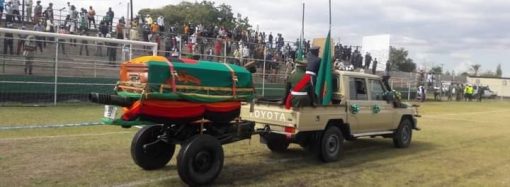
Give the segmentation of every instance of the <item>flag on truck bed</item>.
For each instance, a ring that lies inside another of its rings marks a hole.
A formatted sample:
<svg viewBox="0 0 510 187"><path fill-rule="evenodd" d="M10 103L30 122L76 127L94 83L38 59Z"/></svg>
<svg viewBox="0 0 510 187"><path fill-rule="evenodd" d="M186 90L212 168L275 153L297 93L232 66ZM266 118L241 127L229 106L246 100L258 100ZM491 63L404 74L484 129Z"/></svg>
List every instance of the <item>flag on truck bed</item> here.
<svg viewBox="0 0 510 187"><path fill-rule="evenodd" d="M320 104L324 105L328 105L331 103L332 95L332 65L331 42L331 35L330 37L331 32L329 31L326 39L323 51L323 54L318 74L317 75L317 80L315 90L315 92L318 97Z"/></svg>

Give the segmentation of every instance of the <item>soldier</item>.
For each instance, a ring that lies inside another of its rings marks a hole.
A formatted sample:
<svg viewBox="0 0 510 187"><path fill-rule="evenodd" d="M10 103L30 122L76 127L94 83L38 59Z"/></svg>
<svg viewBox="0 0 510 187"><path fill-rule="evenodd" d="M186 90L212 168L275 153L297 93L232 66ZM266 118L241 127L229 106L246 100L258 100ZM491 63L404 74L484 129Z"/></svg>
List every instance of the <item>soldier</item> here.
<svg viewBox="0 0 510 187"><path fill-rule="evenodd" d="M286 102L292 89L301 79L304 75L306 70L307 62L306 60L298 60L296 59L295 63L295 67L290 73L286 80L286 90L282 105L283 104L286 104Z"/></svg>
<svg viewBox="0 0 510 187"><path fill-rule="evenodd" d="M299 81L295 84L291 85L293 88L290 94L291 95L286 98L285 105L288 110L292 107L299 107L309 105L315 106L316 98L314 91L314 86L316 83L316 76L318 72L320 65L321 60L318 56L319 52L319 47L313 46L310 51L307 55L307 64L305 73Z"/></svg>

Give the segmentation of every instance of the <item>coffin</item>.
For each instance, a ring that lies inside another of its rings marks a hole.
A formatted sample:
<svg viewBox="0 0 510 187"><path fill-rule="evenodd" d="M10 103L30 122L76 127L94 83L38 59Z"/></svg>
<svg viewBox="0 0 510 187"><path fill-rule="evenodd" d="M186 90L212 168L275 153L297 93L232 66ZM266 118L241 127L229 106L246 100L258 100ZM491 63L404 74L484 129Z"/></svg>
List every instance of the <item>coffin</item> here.
<svg viewBox="0 0 510 187"><path fill-rule="evenodd" d="M125 107L121 118L113 121L112 123L119 123L124 126L130 126L130 122L145 121L156 123L165 123L184 124L201 119L205 119L216 122L228 122L239 116L241 102L251 100L254 96L255 90L253 86L251 73L243 67L235 65L217 62L186 59L169 59L157 56L147 56L133 59L122 64L120 68L120 79L116 87L116 92L118 96L136 100L131 106Z"/></svg>

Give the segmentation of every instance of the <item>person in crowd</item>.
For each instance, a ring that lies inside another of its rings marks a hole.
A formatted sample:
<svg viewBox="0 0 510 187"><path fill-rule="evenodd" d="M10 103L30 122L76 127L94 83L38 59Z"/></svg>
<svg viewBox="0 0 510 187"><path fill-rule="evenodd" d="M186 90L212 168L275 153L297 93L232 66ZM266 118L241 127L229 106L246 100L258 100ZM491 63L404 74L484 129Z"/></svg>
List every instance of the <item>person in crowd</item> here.
<svg viewBox="0 0 510 187"><path fill-rule="evenodd" d="M45 32L55 33L55 29L54 25L53 20L47 18L46 21L46 25ZM54 38L52 37L47 37L45 41L44 40L44 46L45 48L47 43L46 41L50 41L50 42L54 41ZM47 13L46 15L48 15Z"/></svg>
<svg viewBox="0 0 510 187"><path fill-rule="evenodd" d="M157 23L159 26L161 32L165 32L165 25L164 18L163 16L159 16L157 19Z"/></svg>
<svg viewBox="0 0 510 187"><path fill-rule="evenodd" d="M3 51L4 53L2 54L7 54L7 53L9 49L9 54L11 55L15 54L13 52L13 42L14 44L13 34L11 33L5 33L4 36ZM7 27L7 28L11 28L13 27L12 24L8 24Z"/></svg>
<svg viewBox="0 0 510 187"><path fill-rule="evenodd" d="M68 28L69 32L69 34L73 34L78 33L78 25L79 13L74 5L71 5L71 9L70 14L71 14L70 19L70 23L67 28ZM78 40L74 39L69 40L72 42L72 46L77 46L77 41Z"/></svg>
<svg viewBox="0 0 510 187"><path fill-rule="evenodd" d="M164 37L163 39L165 47L164 49L165 53L165 57L169 58L171 55L171 51L173 50L172 37Z"/></svg>
<svg viewBox="0 0 510 187"><path fill-rule="evenodd" d="M85 31L87 32L89 29L89 25L87 21L87 17L86 19L87 14L86 9L82 9L82 13L80 17L79 18L79 23L78 21L79 27L79 29L78 29L80 33L84 32ZM86 12L83 12L84 11Z"/></svg>
<svg viewBox="0 0 510 187"><path fill-rule="evenodd" d="M58 45L60 46L60 50L61 50L63 55L66 55L65 48L65 41L66 43L65 39L63 39L59 38L58 41ZM58 33L61 34L68 34L68 32L66 28L65 29L64 25L61 25L58 30Z"/></svg>
<svg viewBox="0 0 510 187"><path fill-rule="evenodd" d="M158 24L155 22L154 22L150 25L151 29L151 34L155 34L159 33L160 29Z"/></svg>
<svg viewBox="0 0 510 187"><path fill-rule="evenodd" d="M67 16L71 16L72 12L72 6L70 2L67 2L67 7L65 8L66 10L65 9L66 15L66 16L69 15Z"/></svg>
<svg viewBox="0 0 510 187"><path fill-rule="evenodd" d="M149 40L149 34L151 34L151 30L150 25L146 24L143 24L142 28L142 32L143 40L144 41L148 42Z"/></svg>
<svg viewBox="0 0 510 187"><path fill-rule="evenodd" d="M119 39L124 39L124 24L120 23L116 25L116 29L115 30L116 34L116 38Z"/></svg>
<svg viewBox="0 0 510 187"><path fill-rule="evenodd" d="M81 40L81 42L79 54L81 57L83 49L85 49L85 52L86 56L89 56L88 44L88 40ZM87 34L87 30L82 30L80 33L80 35L85 36L89 35Z"/></svg>
<svg viewBox="0 0 510 187"><path fill-rule="evenodd" d="M366 52L365 56L364 60L365 58L365 62L364 66L365 64L365 69L368 69L366 70L370 69L370 66L372 61L372 57L370 53L368 52Z"/></svg>
<svg viewBox="0 0 510 187"><path fill-rule="evenodd" d="M36 51L38 47L39 48L41 53L43 52L43 42L45 39L44 37L40 36L35 36L36 44ZM33 30L35 31L42 32L44 31L44 27L42 23L42 20L39 20L34 26Z"/></svg>
<svg viewBox="0 0 510 187"><path fill-rule="evenodd" d="M95 44L96 47L94 55L97 56L101 56L102 58L103 54L103 49L102 51L103 42L100 41L96 41ZM96 37L104 37L101 32L97 32Z"/></svg>
<svg viewBox="0 0 510 187"><path fill-rule="evenodd" d="M484 92L486 88L484 87L479 86L476 88L478 88L476 92L477 97L478 101L478 102L482 102L482 97L483 99Z"/></svg>
<svg viewBox="0 0 510 187"><path fill-rule="evenodd" d="M106 14L107 22L108 27L110 28L109 31L111 30L112 25L114 17L114 12L113 12L111 7L109 7L109 9Z"/></svg>
<svg viewBox="0 0 510 187"><path fill-rule="evenodd" d="M268 40L269 48L273 48L273 43L272 45L273 41L273 36L271 32L268 37Z"/></svg>
<svg viewBox="0 0 510 187"><path fill-rule="evenodd" d="M34 54L36 50L36 44L35 37L34 35L30 35L25 39L27 39L25 44L23 48L24 63L25 65L24 71L25 75L32 75L33 64L34 58Z"/></svg>
<svg viewBox="0 0 510 187"><path fill-rule="evenodd" d="M25 4L26 12L26 19L25 21L29 22L33 22L32 15L33 0L27 0Z"/></svg>
<svg viewBox="0 0 510 187"><path fill-rule="evenodd" d="M13 23L14 19L13 18L13 12L12 1L8 1L6 5L5 3L6 20L5 25L7 26L9 24Z"/></svg>
<svg viewBox="0 0 510 187"><path fill-rule="evenodd" d="M107 33L109 33L108 24L107 22L103 20L103 21L100 22L99 27L99 32L101 33L103 37L106 36Z"/></svg>
<svg viewBox="0 0 510 187"><path fill-rule="evenodd" d="M152 16L151 18L150 14L147 14L144 20L146 24L151 25L152 25L153 21Z"/></svg>
<svg viewBox="0 0 510 187"><path fill-rule="evenodd" d="M221 36L218 36L214 44L214 55L216 56L216 60L219 61L220 59L219 57L221 56L223 47L223 42L220 37Z"/></svg>
<svg viewBox="0 0 510 187"><path fill-rule="evenodd" d="M139 40L139 34L138 29L139 26L136 20L135 22L133 19L131 26L129 34L129 39L132 40Z"/></svg>
<svg viewBox="0 0 510 187"><path fill-rule="evenodd" d="M11 1L12 3L12 8L13 18L13 22L15 21L14 18L16 18L19 20L16 22L21 23L21 19L22 17L21 18L20 10L19 9L21 4L19 0L13 0Z"/></svg>
<svg viewBox="0 0 510 187"><path fill-rule="evenodd" d="M4 8L5 0L0 0L0 24L1 22L2 19L1 19L3 15Z"/></svg>
<svg viewBox="0 0 510 187"><path fill-rule="evenodd" d="M38 23L40 22L42 18L43 8L41 4L40 5L41 1L36 1L36 6L34 8L34 17L33 22L37 24Z"/></svg>
<svg viewBox="0 0 510 187"><path fill-rule="evenodd" d="M29 35L23 34L18 34L18 38L16 54L19 55L20 55L24 48L25 42L28 36ZM22 25L21 30L25 30L26 28L27 27L23 26Z"/></svg>
<svg viewBox="0 0 510 187"><path fill-rule="evenodd" d="M456 91L456 86L452 84L451 84L448 89L449 89L448 92L448 101L453 101L455 96L456 96L456 93L457 89Z"/></svg>
<svg viewBox="0 0 510 187"><path fill-rule="evenodd" d="M126 20L125 20L124 16L121 16L121 17L118 22L120 24L124 24L125 25L126 24Z"/></svg>
<svg viewBox="0 0 510 187"><path fill-rule="evenodd" d="M117 44L116 43L106 42L107 48L107 54L109 62L109 64L115 64L116 60L117 46ZM106 38L112 38L111 33L107 33Z"/></svg>
<svg viewBox="0 0 510 187"><path fill-rule="evenodd" d="M377 58L375 58L372 64L372 74L374 74L375 76L376 72L378 63Z"/></svg>
<svg viewBox="0 0 510 187"><path fill-rule="evenodd" d="M89 6L89 10L87 16L89 28L92 29L92 27L93 25L95 30L96 29L97 29L96 25L95 20L96 13L92 6ZM92 23L92 25L90 24Z"/></svg>
<svg viewBox="0 0 510 187"><path fill-rule="evenodd" d="M53 3L49 3L49 5L45 11L46 13L46 19L47 19L51 20L52 24L54 20L54 16Z"/></svg>
<svg viewBox="0 0 510 187"><path fill-rule="evenodd" d="M424 86L422 85L420 85L417 90L418 98L420 102L424 102L426 98L426 90Z"/></svg>

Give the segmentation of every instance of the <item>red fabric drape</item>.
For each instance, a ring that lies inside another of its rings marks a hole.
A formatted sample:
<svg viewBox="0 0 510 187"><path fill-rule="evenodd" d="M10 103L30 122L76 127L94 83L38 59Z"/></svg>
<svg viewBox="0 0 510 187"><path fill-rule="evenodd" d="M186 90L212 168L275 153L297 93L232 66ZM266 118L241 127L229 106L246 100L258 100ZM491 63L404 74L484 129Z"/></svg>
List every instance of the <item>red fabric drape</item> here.
<svg viewBox="0 0 510 187"><path fill-rule="evenodd" d="M310 83L311 79L311 75L307 74L305 74L301 80L296 84L292 90L292 91L297 92L302 92L306 85ZM288 109L290 109L292 105L292 95L290 92L285 103L285 107Z"/></svg>

